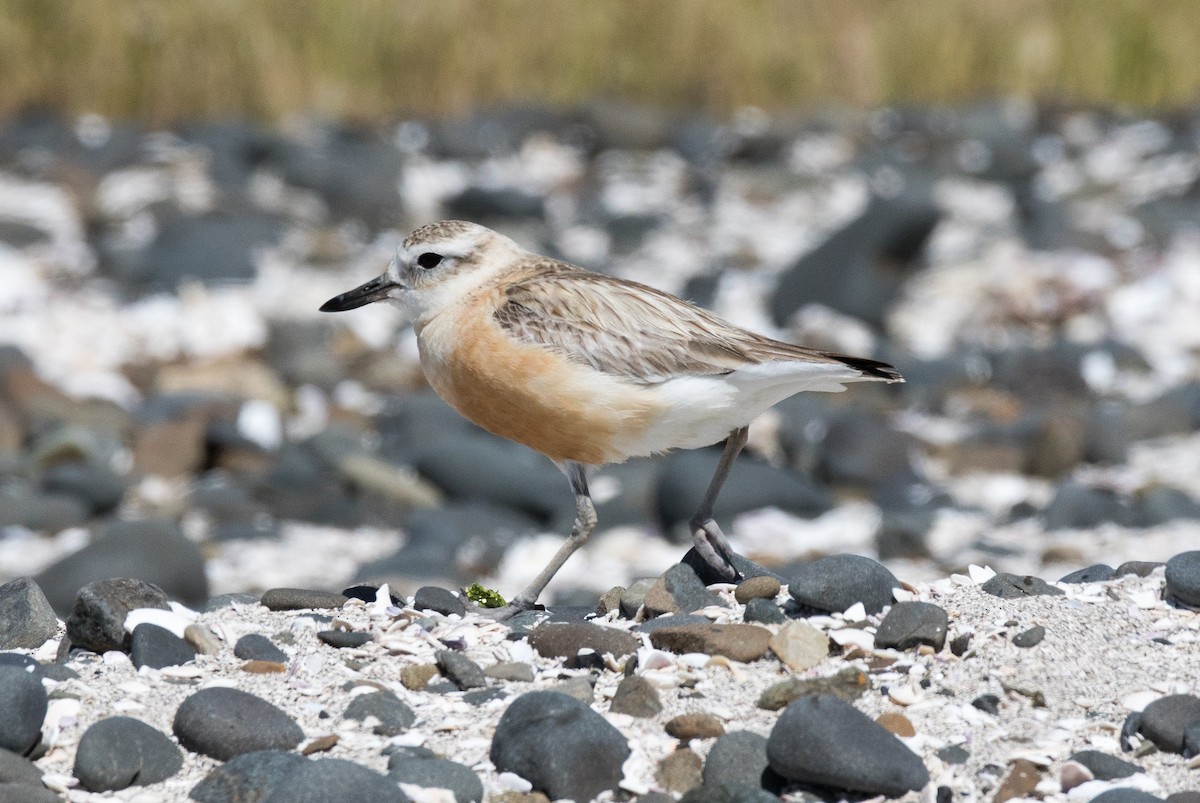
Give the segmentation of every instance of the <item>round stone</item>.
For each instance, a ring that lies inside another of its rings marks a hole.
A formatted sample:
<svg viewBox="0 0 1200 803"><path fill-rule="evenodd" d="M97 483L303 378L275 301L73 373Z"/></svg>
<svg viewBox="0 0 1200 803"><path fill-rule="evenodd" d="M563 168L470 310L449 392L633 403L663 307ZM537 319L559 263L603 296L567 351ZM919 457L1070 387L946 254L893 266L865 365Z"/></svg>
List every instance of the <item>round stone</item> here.
<svg viewBox="0 0 1200 803"><path fill-rule="evenodd" d="M75 756L74 774L84 788L94 792L123 789L135 785L150 785L174 776L183 766L183 756L176 744L167 736L144 722L128 717L112 717L95 723L81 737Z"/></svg>
<svg viewBox="0 0 1200 803"><path fill-rule="evenodd" d="M195 692L180 705L174 718L173 730L181 745L190 750L224 761L246 753L262 750L276 749L289 750L305 738L302 729L285 712L264 700L246 692L232 688L212 687Z"/></svg>
<svg viewBox="0 0 1200 803"><path fill-rule="evenodd" d="M840 613L861 601L869 614L878 613L893 602L892 590L901 584L890 571L880 563L864 556L840 554L826 557L804 564L798 569L789 582L789 593L799 604L822 611Z"/></svg>
<svg viewBox="0 0 1200 803"><path fill-rule="evenodd" d="M15 666L0 666L0 747L21 755L27 755L41 740L41 727L48 709L48 696L40 680L40 675Z"/></svg>

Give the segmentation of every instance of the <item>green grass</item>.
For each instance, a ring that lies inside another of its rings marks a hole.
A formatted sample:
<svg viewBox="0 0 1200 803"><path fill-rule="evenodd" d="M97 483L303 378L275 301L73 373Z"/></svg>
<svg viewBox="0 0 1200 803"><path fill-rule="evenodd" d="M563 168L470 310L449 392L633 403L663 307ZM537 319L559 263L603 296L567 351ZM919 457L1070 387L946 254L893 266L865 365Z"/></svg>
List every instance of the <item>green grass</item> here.
<svg viewBox="0 0 1200 803"><path fill-rule="evenodd" d="M157 122L200 117L246 117L270 121L310 113L366 120L389 119L405 113L453 114L476 106L516 101L574 104L599 96L724 114L745 104L775 109L808 105L955 102L990 96L1018 96L1154 108L1192 103L1200 96L1200 1L1184 0L244 0L0 0L0 116L34 104Z"/></svg>

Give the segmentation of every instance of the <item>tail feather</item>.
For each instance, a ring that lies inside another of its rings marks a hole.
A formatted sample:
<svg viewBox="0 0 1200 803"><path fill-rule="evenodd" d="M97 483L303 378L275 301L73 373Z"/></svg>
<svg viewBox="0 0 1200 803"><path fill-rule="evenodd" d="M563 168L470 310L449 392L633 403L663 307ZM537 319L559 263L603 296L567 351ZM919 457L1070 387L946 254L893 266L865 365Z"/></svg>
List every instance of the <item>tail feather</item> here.
<svg viewBox="0 0 1200 803"><path fill-rule="evenodd" d="M861 372L864 376L882 380L892 383L905 381L902 375L891 365L877 360L834 353L826 353L825 355Z"/></svg>

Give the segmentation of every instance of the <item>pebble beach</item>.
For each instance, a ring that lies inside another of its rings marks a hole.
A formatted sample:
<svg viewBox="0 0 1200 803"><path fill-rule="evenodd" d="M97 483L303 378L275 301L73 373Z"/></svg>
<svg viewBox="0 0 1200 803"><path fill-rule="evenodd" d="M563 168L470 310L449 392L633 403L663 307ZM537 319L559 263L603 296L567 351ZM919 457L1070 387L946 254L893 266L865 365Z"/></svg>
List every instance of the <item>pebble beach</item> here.
<svg viewBox="0 0 1200 803"><path fill-rule="evenodd" d="M605 102L570 111L512 106L463 118L360 127L299 120L272 130L231 122L149 131L104 118L32 114L0 123L0 749L0 801L533 801L1012 800L1190 803L1197 793L1200 525L1200 115L1151 118L1088 107L1001 103L778 115L750 109L721 121ZM907 382L792 397L755 421L716 512L743 564L743 583L712 583L681 532L718 461L719 447L605 466L591 482L601 525L543 596L545 610L494 623L461 595L473 582L512 596L545 562L569 529L575 508L566 481L548 460L467 424L424 384L411 331L390 308L323 317L323 301L380 273L409 229L440 217L480 221L535 251L672 292L772 337L889 361Z"/></svg>

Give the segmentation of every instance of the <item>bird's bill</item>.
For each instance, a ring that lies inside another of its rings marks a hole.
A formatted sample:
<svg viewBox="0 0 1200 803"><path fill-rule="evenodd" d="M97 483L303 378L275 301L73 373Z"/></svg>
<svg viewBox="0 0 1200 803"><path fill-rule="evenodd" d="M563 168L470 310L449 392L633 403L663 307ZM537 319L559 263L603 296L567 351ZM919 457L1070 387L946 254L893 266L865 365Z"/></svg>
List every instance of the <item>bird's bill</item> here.
<svg viewBox="0 0 1200 803"><path fill-rule="evenodd" d="M398 285L385 274L369 281L358 287L336 296L323 304L318 310L324 312L340 312L355 309L384 299L389 297L389 291Z"/></svg>

